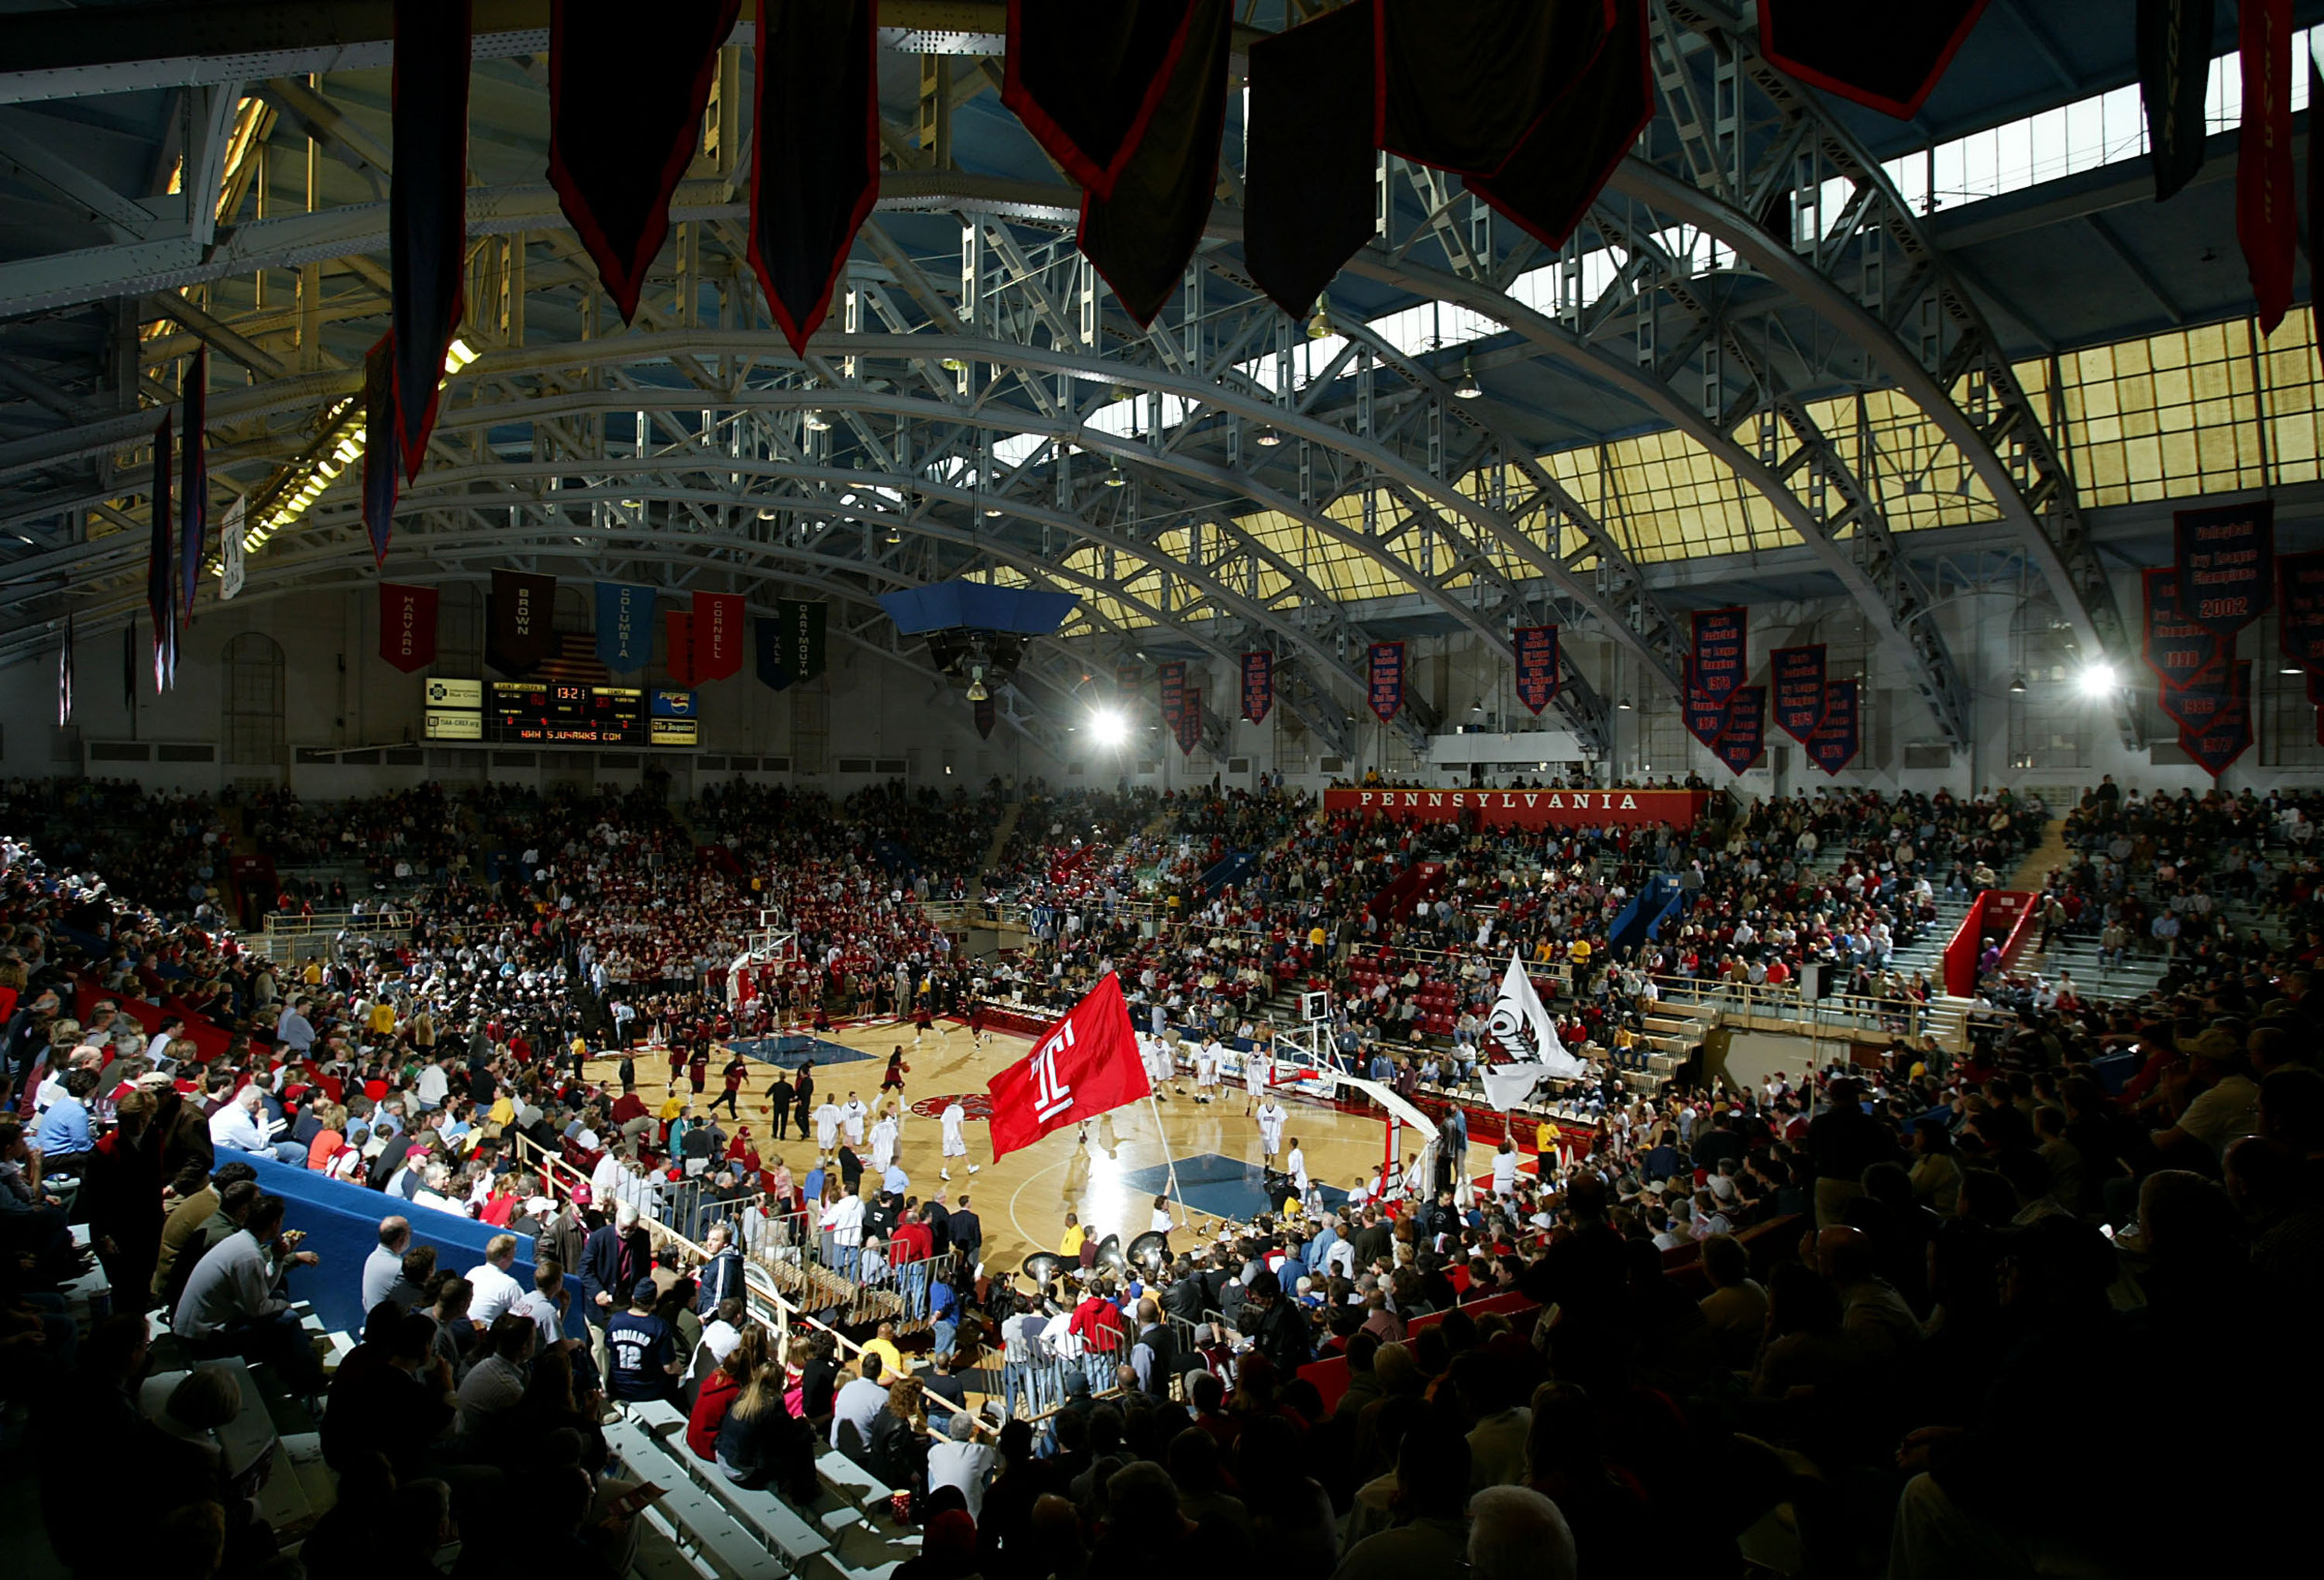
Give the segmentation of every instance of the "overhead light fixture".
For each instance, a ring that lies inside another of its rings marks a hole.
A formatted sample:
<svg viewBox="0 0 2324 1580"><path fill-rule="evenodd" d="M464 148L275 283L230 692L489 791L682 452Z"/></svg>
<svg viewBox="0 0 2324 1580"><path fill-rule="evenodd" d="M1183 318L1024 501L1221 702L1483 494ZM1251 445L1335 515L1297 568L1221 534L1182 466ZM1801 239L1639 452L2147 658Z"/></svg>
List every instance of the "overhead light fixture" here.
<svg viewBox="0 0 2324 1580"><path fill-rule="evenodd" d="M1091 737L1102 749L1119 748L1128 743L1130 732L1128 718L1119 710L1108 708L1097 710L1092 714L1088 722Z"/></svg>
<svg viewBox="0 0 2324 1580"><path fill-rule="evenodd" d="M1618 701L1617 711L1634 711L1633 704L1630 698L1626 695Z"/></svg>
<svg viewBox="0 0 2324 1580"><path fill-rule="evenodd" d="M811 431L826 431L831 425L828 420L820 410L810 409L805 413L804 422L807 429Z"/></svg>
<svg viewBox="0 0 2324 1580"><path fill-rule="evenodd" d="M890 522L885 530L884 540L889 545L899 544L902 541L902 533L899 526Z"/></svg>
<svg viewBox="0 0 2324 1580"><path fill-rule="evenodd" d="M1319 340L1332 336L1335 331L1329 315L1326 298L1319 296L1306 328L1308 338Z"/></svg>
<svg viewBox="0 0 2324 1580"><path fill-rule="evenodd" d="M2095 698L2107 697L2116 689L2117 682L2116 671L2111 665L2102 661L2087 665L2077 677L2077 687L2084 697Z"/></svg>
<svg viewBox="0 0 2324 1580"><path fill-rule="evenodd" d="M1001 517L1004 513L1002 507L995 504L985 506L982 513L984 516L989 518Z"/></svg>
<svg viewBox="0 0 2324 1580"><path fill-rule="evenodd" d="M2305 670L2302 666L2293 663L2286 663L2280 668L2280 674L2287 676L2304 674Z"/></svg>
<svg viewBox="0 0 2324 1580"><path fill-rule="evenodd" d="M989 699L990 692L983 683L984 670L982 665L973 669L972 679L966 693L967 698L973 702L982 702Z"/></svg>
<svg viewBox="0 0 2324 1580"><path fill-rule="evenodd" d="M948 371L958 372L965 371L967 365L963 358L947 356L940 361L940 366Z"/></svg>
<svg viewBox="0 0 2324 1580"><path fill-rule="evenodd" d="M2024 694L2027 689L2027 681L2024 673L2021 670L2014 674L2007 690L2014 694Z"/></svg>
<svg viewBox="0 0 2324 1580"><path fill-rule="evenodd" d="M1275 448L1282 444L1282 437L1273 426L1269 425L1261 427L1255 436L1254 442L1261 448Z"/></svg>
<svg viewBox="0 0 2324 1580"><path fill-rule="evenodd" d="M1452 393L1455 398L1462 400L1473 400L1480 397L1483 392L1474 374L1470 358L1464 356L1462 378L1454 385Z"/></svg>
<svg viewBox="0 0 2324 1580"><path fill-rule="evenodd" d="M1124 485L1126 479L1120 468L1118 457L1110 463L1109 468L1102 479L1103 485L1108 487L1117 488Z"/></svg>
<svg viewBox="0 0 2324 1580"><path fill-rule="evenodd" d="M758 519L764 521L776 519L779 512L774 507L761 507L757 512Z"/></svg>
<svg viewBox="0 0 2324 1580"><path fill-rule="evenodd" d="M1481 697L1473 700L1470 711L1472 716L1478 716L1482 715L1484 711Z"/></svg>

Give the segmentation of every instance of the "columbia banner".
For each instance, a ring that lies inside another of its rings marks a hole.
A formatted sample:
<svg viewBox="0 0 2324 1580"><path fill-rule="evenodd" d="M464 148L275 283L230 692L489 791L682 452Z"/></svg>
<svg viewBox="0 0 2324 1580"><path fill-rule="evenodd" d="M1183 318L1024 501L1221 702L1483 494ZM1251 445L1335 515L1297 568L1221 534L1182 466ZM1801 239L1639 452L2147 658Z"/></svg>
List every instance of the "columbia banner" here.
<svg viewBox="0 0 2324 1580"><path fill-rule="evenodd" d="M1323 797L1325 815L1347 812L1380 816L1393 822L1441 822L1470 819L1485 827L1536 828L1668 824L1680 828L1691 827L1701 816L1711 793L1703 790L1520 790L1328 789Z"/></svg>
<svg viewBox="0 0 2324 1580"><path fill-rule="evenodd" d="M985 698L976 700L973 705L973 717L974 725L981 739L989 739L997 719L997 709L993 698L988 694Z"/></svg>
<svg viewBox="0 0 2324 1580"><path fill-rule="evenodd" d="M1370 643L1367 666L1368 698L1370 708L1383 723L1390 722L1401 709L1404 701L1406 646L1401 641Z"/></svg>
<svg viewBox="0 0 2324 1580"><path fill-rule="evenodd" d="M1828 694L1826 682L1827 648L1823 643L1775 650L1769 656L1774 718L1777 727L1804 745L1823 721Z"/></svg>
<svg viewBox="0 0 2324 1580"><path fill-rule="evenodd" d="M2277 559L2279 642L2281 654L2313 672L2324 668L2324 550L2282 556Z"/></svg>
<svg viewBox="0 0 2324 1580"><path fill-rule="evenodd" d="M696 592L693 596L692 614L696 660L696 678L699 680L724 679L738 674L742 667L746 618L745 601L742 595Z"/></svg>
<svg viewBox="0 0 2324 1580"><path fill-rule="evenodd" d="M493 572L487 621L486 662L514 679L527 677L556 651L557 640L553 630L556 580L549 576L497 569Z"/></svg>
<svg viewBox="0 0 2324 1580"><path fill-rule="evenodd" d="M2205 106L2214 29L2214 0L2138 0L2135 27L2137 60L2157 203L2165 201L2185 186L2204 162L2207 135Z"/></svg>
<svg viewBox="0 0 2324 1580"><path fill-rule="evenodd" d="M876 198L881 161L874 0L760 0L753 67L757 89L750 185L749 256L778 326L795 352L803 356L807 340L823 321L852 245Z"/></svg>
<svg viewBox="0 0 2324 1580"><path fill-rule="evenodd" d="M760 617L755 621L755 670L759 680L778 692L788 688L792 680L782 663L782 624L778 618Z"/></svg>
<svg viewBox="0 0 2324 1580"><path fill-rule="evenodd" d="M1185 708L1186 665L1181 661L1168 661L1161 664L1158 669L1159 706L1164 724L1175 732Z"/></svg>
<svg viewBox="0 0 2324 1580"><path fill-rule="evenodd" d="M1857 756L1860 742L1859 687L1856 679L1843 679L1827 683L1823 718L1805 742L1808 759L1830 775L1836 775Z"/></svg>
<svg viewBox="0 0 2324 1580"><path fill-rule="evenodd" d="M693 615L687 612L672 610L665 612L667 633L665 670L672 687L680 689L692 689L698 677Z"/></svg>
<svg viewBox="0 0 2324 1580"><path fill-rule="evenodd" d="M1747 674L1748 611L1738 606L1694 612L1692 618L1692 685L1710 699L1722 704L1742 685Z"/></svg>
<svg viewBox="0 0 2324 1580"><path fill-rule="evenodd" d="M1241 655L1241 717L1255 724L1264 722L1272 707L1274 686L1273 671L1274 653L1264 651L1253 651Z"/></svg>
<svg viewBox="0 0 2324 1580"><path fill-rule="evenodd" d="M1516 695L1530 712L1537 716L1557 696L1561 683L1559 627L1553 625L1517 629L1513 633Z"/></svg>
<svg viewBox="0 0 2324 1580"><path fill-rule="evenodd" d="M596 657L610 670L625 674L647 668L650 664L656 595L652 587L639 585L599 582L595 585Z"/></svg>
<svg viewBox="0 0 2324 1580"><path fill-rule="evenodd" d="M417 479L435 421L447 355L464 310L468 110L471 60L471 0L395 0L391 128L393 176L391 185L389 226L396 420L401 461L407 479Z"/></svg>
<svg viewBox="0 0 2324 1580"><path fill-rule="evenodd" d="M1173 728L1183 755L1190 755L1202 738L1203 720L1201 691L1198 687L1188 685L1184 688L1181 710Z"/></svg>
<svg viewBox="0 0 2324 1580"><path fill-rule="evenodd" d="M2233 678L2224 703L2200 729L2182 725L2179 744L2196 762L2216 779L2248 748L2253 739L2250 686L2251 661L2246 661L2233 665Z"/></svg>
<svg viewBox="0 0 2324 1580"><path fill-rule="evenodd" d="M438 644L438 593L436 588L380 583L380 657L405 674L427 669L436 660Z"/></svg>
<svg viewBox="0 0 2324 1580"><path fill-rule="evenodd" d="M2216 673L2221 643L2209 630L2181 616L2179 601L2177 572L2168 568L2149 568L2141 572L2144 607L2143 659L2164 688L2182 687Z"/></svg>
<svg viewBox="0 0 2324 1580"><path fill-rule="evenodd" d="M1738 688L1729 699L1726 727L1712 751L1734 774L1740 775L1757 763L1764 753L1766 688L1760 687Z"/></svg>
<svg viewBox="0 0 2324 1580"><path fill-rule="evenodd" d="M2273 502L2263 500L2246 504L2177 512L2174 515L2174 559L2181 618L2196 624L2225 641L2267 611L2273 590Z"/></svg>
<svg viewBox="0 0 2324 1580"><path fill-rule="evenodd" d="M1723 699L1710 696L1697 682L1695 661L1691 657L1685 661L1685 694L1683 699L1683 724L1688 733L1706 747L1714 747L1727 725L1727 709Z"/></svg>
<svg viewBox="0 0 2324 1580"><path fill-rule="evenodd" d="M784 671L794 683L808 683L823 674L826 666L826 628L827 606L824 602L783 599L777 602L777 617L782 630L781 660Z"/></svg>

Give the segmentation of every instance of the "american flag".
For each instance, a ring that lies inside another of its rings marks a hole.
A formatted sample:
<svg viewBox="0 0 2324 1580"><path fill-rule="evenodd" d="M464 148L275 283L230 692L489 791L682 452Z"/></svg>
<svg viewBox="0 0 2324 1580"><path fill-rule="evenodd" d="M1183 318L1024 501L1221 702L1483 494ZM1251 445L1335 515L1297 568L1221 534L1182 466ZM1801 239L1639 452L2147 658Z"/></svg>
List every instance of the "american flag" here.
<svg viewBox="0 0 2324 1580"><path fill-rule="evenodd" d="M555 650L528 679L604 687L613 683L611 670L596 657L594 635L587 633L557 633Z"/></svg>

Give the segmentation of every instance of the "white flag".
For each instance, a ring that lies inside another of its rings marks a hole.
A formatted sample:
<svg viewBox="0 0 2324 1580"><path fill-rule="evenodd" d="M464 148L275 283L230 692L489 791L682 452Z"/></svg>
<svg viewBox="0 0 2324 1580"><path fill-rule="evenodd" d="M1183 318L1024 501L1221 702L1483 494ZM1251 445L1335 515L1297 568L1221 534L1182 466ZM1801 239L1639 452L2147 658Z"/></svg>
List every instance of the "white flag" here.
<svg viewBox="0 0 2324 1580"><path fill-rule="evenodd" d="M237 496L224 515L220 528L219 601L231 600L243 590L244 579L244 497Z"/></svg>
<svg viewBox="0 0 2324 1580"><path fill-rule="evenodd" d="M1529 1095L1544 1078L1574 1079L1586 1075L1588 1067L1563 1049L1554 1023L1523 967L1521 956L1514 950L1488 1025L1488 1033L1511 1055L1512 1063L1480 1067L1491 1105L1504 1113Z"/></svg>

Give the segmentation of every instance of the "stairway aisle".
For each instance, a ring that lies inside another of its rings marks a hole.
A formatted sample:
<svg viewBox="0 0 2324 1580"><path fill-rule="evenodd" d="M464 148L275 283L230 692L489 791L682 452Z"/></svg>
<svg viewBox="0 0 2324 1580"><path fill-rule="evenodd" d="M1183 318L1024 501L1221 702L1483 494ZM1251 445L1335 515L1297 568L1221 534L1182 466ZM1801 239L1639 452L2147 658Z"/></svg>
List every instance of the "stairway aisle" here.
<svg viewBox="0 0 2324 1580"><path fill-rule="evenodd" d="M2063 819L2053 819L2044 826L2042 836L2003 883L2005 888L2039 893L2051 872L2066 864L2071 854L2063 836Z"/></svg>
<svg viewBox="0 0 2324 1580"><path fill-rule="evenodd" d="M1022 799L1010 802L1004 808L979 869L978 877L980 882L989 876L999 864L1008 841L1018 827L1025 804Z"/></svg>

